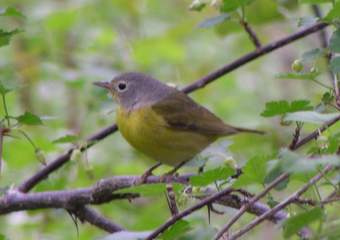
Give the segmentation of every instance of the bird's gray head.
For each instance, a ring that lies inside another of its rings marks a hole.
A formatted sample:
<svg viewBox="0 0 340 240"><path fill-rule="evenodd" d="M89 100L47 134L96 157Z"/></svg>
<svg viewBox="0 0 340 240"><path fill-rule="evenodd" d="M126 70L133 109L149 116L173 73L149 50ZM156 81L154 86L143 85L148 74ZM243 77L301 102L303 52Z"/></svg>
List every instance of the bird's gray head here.
<svg viewBox="0 0 340 240"><path fill-rule="evenodd" d="M95 85L108 89L121 106L128 110L145 106L150 105L160 100L176 90L151 77L142 73L130 72L128 73L124 73L113 78L112 82L96 82Z"/></svg>

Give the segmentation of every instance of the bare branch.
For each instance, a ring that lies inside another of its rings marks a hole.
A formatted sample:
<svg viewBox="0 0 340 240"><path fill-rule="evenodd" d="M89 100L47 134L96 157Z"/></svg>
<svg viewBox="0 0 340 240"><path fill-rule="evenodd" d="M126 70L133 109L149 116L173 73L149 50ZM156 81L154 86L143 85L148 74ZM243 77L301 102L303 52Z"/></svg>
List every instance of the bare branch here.
<svg viewBox="0 0 340 240"><path fill-rule="evenodd" d="M197 210L198 210L207 205L228 194L232 192L232 188L227 188L206 198L201 201L193 206L185 210L174 216L167 221L149 235L146 239L147 240L155 239L158 235L162 233L179 220L183 218Z"/></svg>
<svg viewBox="0 0 340 240"><path fill-rule="evenodd" d="M206 76L200 79L186 87L182 89L185 93L189 93L200 88L204 87L211 82L228 73L254 60L275 50L283 47L295 41L305 37L311 34L321 30L329 25L326 23L318 23L292 34L277 41L268 44L239 58L232 62L212 72Z"/></svg>
<svg viewBox="0 0 340 240"><path fill-rule="evenodd" d="M250 200L247 204L242 206L239 210L223 228L215 235L214 239L216 240L221 238L241 216L248 210L250 206L256 202L261 198L264 196L272 189L276 186L283 181L288 178L289 174L288 173L284 173L286 174L283 174L278 177L272 182L261 192L252 198Z"/></svg>
<svg viewBox="0 0 340 240"><path fill-rule="evenodd" d="M260 41L255 32L250 26L249 23L243 20L240 21L241 26L243 26L243 27L247 33L250 39L256 48L258 49L262 46L261 45Z"/></svg>
<svg viewBox="0 0 340 240"><path fill-rule="evenodd" d="M284 208L288 205L295 201L306 191L307 191L309 187L313 185L317 182L326 174L332 170L333 170L333 166L329 165L328 165L318 174L312 178L309 182L304 185L298 190L291 195L283 201L270 210L266 212L260 216L256 218L249 224L228 238L228 240L235 240L239 238L259 224L264 220L269 217L271 216L278 211L282 210Z"/></svg>
<svg viewBox="0 0 340 240"><path fill-rule="evenodd" d="M120 226L108 220L102 216L94 210L90 208L85 206L82 206L72 210L73 213L77 215L77 216L81 221L85 221L85 220L91 224L100 228L110 233L114 233L117 232L122 231L125 229Z"/></svg>
<svg viewBox="0 0 340 240"><path fill-rule="evenodd" d="M77 148L75 147L69 149L66 153L61 155L46 165L36 173L21 184L18 186L18 190L22 192L27 192L29 191L36 185L41 181L46 178L47 178L50 173L53 172L59 168L64 164L69 161L73 151ZM83 151L95 144L97 142L104 139L105 138L116 131L117 129L116 123L112 125L105 128L104 128L88 138L87 140L87 144L80 150Z"/></svg>
<svg viewBox="0 0 340 240"><path fill-rule="evenodd" d="M294 147L290 148L291 150L295 150L299 148L312 140L317 138L320 134L330 127L336 123L340 120L340 115L336 117L327 122L318 129L317 129L313 132L302 139L296 143Z"/></svg>

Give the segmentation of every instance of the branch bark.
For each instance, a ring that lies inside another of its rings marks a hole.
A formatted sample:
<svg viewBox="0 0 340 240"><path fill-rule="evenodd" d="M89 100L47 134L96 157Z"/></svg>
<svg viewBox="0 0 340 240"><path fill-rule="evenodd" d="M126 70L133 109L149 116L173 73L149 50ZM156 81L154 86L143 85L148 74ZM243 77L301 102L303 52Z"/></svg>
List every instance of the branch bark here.
<svg viewBox="0 0 340 240"><path fill-rule="evenodd" d="M309 187L313 185L317 182L326 174L332 170L333 170L333 166L327 165L321 172L315 176L306 184L287 198L283 201L270 210L266 212L260 216L256 218L249 224L234 234L229 237L228 240L235 240L239 238L266 219L276 212L281 210L290 204L296 201L303 193L307 191Z"/></svg>

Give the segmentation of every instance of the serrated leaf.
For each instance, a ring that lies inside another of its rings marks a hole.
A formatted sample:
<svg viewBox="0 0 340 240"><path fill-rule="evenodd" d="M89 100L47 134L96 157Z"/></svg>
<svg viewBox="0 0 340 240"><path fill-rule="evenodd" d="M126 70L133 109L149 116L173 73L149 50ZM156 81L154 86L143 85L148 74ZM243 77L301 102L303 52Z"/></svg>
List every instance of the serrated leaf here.
<svg viewBox="0 0 340 240"><path fill-rule="evenodd" d="M272 117L272 116L284 114L289 111L289 104L287 101L283 100L279 101L275 101L267 102L265 106L265 110L261 113L261 116L266 117Z"/></svg>
<svg viewBox="0 0 340 240"><path fill-rule="evenodd" d="M0 29L0 47L6 45L8 45L12 36L21 32L22 32L21 30L17 29L11 31L7 31Z"/></svg>
<svg viewBox="0 0 340 240"><path fill-rule="evenodd" d="M52 142L56 144L71 143L75 142L79 140L79 137L75 135L67 135L60 137L52 141Z"/></svg>
<svg viewBox="0 0 340 240"><path fill-rule="evenodd" d="M124 231L120 231L115 233L114 233L104 237L105 238L100 238L100 240L123 240L121 239L128 240L142 240L148 237L152 232L152 231L133 232Z"/></svg>
<svg viewBox="0 0 340 240"><path fill-rule="evenodd" d="M0 12L0 16L9 16L20 17L24 18L25 16L19 11L15 8L13 7L9 7L5 9L1 9Z"/></svg>
<svg viewBox="0 0 340 240"><path fill-rule="evenodd" d="M327 13L324 19L324 20L329 21L329 22L340 18L340 3L338 0L334 5L332 9Z"/></svg>
<svg viewBox="0 0 340 240"><path fill-rule="evenodd" d="M305 80L315 80L316 78L319 74L318 72L290 72L288 73L280 73L275 76L276 78L281 79L288 79Z"/></svg>
<svg viewBox="0 0 340 240"><path fill-rule="evenodd" d="M340 73L340 57L336 57L332 59L330 63L330 68L333 73L336 74Z"/></svg>
<svg viewBox="0 0 340 240"><path fill-rule="evenodd" d="M233 169L229 166L223 166L225 167L220 167L210 170L206 171L201 174L194 176L190 178L190 183L194 186L205 186L219 180L226 180L226 179L234 174L235 174L235 170Z"/></svg>
<svg viewBox="0 0 340 240"><path fill-rule="evenodd" d="M323 124L331 120L340 115L339 113L320 113L312 111L298 111L300 112L286 113L288 114L284 117L284 121L291 121L304 122L318 124Z"/></svg>
<svg viewBox="0 0 340 240"><path fill-rule="evenodd" d="M190 223L187 221L183 220L179 220L162 234L160 237L164 240L169 240L178 239L178 237L182 235L191 229Z"/></svg>
<svg viewBox="0 0 340 240"><path fill-rule="evenodd" d="M330 40L329 47L331 51L335 52L340 53L340 29L337 29L332 35Z"/></svg>
<svg viewBox="0 0 340 240"><path fill-rule="evenodd" d="M236 10L240 7L243 7L249 4L255 0L223 0L223 2L220 8L220 11L225 13L232 12Z"/></svg>
<svg viewBox="0 0 340 240"><path fill-rule="evenodd" d="M323 216L323 211L321 208L317 207L302 213L300 213L287 219L283 224L284 235L285 239L290 237L296 233L302 228L313 222L318 220L322 218Z"/></svg>
<svg viewBox="0 0 340 240"><path fill-rule="evenodd" d="M304 110L310 110L314 107L310 106L310 101L306 100L298 100L291 102L293 103L288 103L288 101L282 100L281 101L277 101L267 102L265 106L265 110L261 113L261 116L266 117L270 117L278 115L283 115L287 113L299 111Z"/></svg>
<svg viewBox="0 0 340 240"><path fill-rule="evenodd" d="M247 161L246 165L242 168L242 175L237 179L233 185L236 188L242 187L247 185L256 183L261 184L263 185L266 174L266 168L267 170L266 163L268 159L268 158L264 156L256 156Z"/></svg>
<svg viewBox="0 0 340 240"><path fill-rule="evenodd" d="M310 101L306 100L295 100L297 101L293 101L290 105L289 113L290 112L295 112L303 110L310 110L314 108L311 106L310 105Z"/></svg>
<svg viewBox="0 0 340 240"><path fill-rule="evenodd" d="M20 124L29 125L42 125L43 123L39 116L33 114L29 112L25 112L24 114L17 117L15 117Z"/></svg>

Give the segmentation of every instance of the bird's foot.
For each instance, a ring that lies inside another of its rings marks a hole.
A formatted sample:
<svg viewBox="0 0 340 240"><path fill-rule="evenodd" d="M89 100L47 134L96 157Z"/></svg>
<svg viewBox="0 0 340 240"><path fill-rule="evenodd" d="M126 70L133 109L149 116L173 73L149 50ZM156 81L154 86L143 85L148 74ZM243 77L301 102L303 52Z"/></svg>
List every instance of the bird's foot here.
<svg viewBox="0 0 340 240"><path fill-rule="evenodd" d="M147 178L153 175L153 171L160 166L161 166L161 163L158 163L156 164L145 171L141 176L135 183L135 185L138 185L143 184L147 182Z"/></svg>

